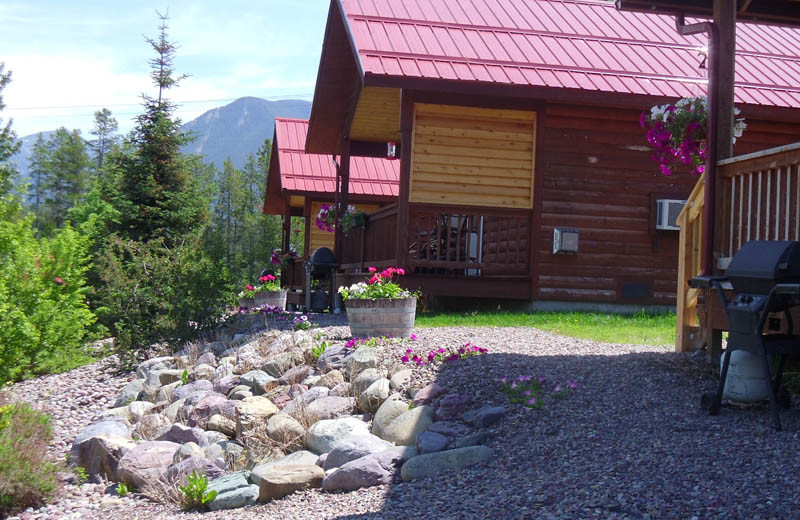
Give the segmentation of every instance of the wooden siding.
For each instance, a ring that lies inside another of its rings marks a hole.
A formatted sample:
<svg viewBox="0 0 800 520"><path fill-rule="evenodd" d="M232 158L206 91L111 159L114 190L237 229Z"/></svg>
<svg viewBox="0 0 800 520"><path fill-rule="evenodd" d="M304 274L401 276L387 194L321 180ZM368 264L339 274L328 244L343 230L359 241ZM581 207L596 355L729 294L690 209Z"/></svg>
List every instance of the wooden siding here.
<svg viewBox="0 0 800 520"><path fill-rule="evenodd" d="M350 140L359 141L386 142L392 140L400 143L400 106L401 90L397 88L373 87L365 87L361 92L351 127L349 136Z"/></svg>
<svg viewBox="0 0 800 520"><path fill-rule="evenodd" d="M311 213L306 224L310 227L310 240L309 253L314 253L312 252L321 247L327 247L334 250L334 243L335 233L321 230L315 225L315 219L321 208L321 206L324 202L312 202L311 207ZM360 204L354 204L355 207L369 213L376 211L380 207L376 205ZM327 202L331 206L335 203Z"/></svg>
<svg viewBox="0 0 800 520"><path fill-rule="evenodd" d="M533 194L533 169L535 154L536 113L531 111L483 108L419 103L415 107L411 171L410 202L526 209L532 208Z"/></svg>
<svg viewBox="0 0 800 520"><path fill-rule="evenodd" d="M679 236L678 231L658 231L654 229L652 207L654 198L687 198L698 179L682 169L667 177L660 174L639 124L638 110L552 104L544 111L540 156L541 190L537 196L536 206L541 213L534 270L536 281L535 299L616 303L675 305L678 273ZM748 128L734 149L737 155L796 140L799 125L748 120ZM574 255L553 255L552 250L553 228L557 226L578 228L579 232L579 252ZM642 299L622 297L625 286L649 290L650 297Z"/></svg>

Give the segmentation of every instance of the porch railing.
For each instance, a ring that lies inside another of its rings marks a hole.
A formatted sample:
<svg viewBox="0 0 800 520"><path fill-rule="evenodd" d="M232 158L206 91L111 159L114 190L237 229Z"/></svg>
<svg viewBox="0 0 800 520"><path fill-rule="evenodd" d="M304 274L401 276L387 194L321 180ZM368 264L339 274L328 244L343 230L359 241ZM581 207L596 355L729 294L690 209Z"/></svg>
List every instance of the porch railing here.
<svg viewBox="0 0 800 520"><path fill-rule="evenodd" d="M717 163L723 204L717 211L720 233L714 249L722 255L717 266L723 268L727 266L727 262L748 240L800 240L800 142L724 160ZM679 217L680 235L676 351L684 351L691 348L691 329L697 326L697 303L698 291L689 288L687 284L689 279L700 272L700 252L704 178L701 177Z"/></svg>
<svg viewBox="0 0 800 520"><path fill-rule="evenodd" d="M530 264L530 212L523 210L497 210L493 208L412 204L409 213L409 244L407 266L417 272L466 276L515 275L528 275Z"/></svg>
<svg viewBox="0 0 800 520"><path fill-rule="evenodd" d="M397 204L391 204L367 215L365 226L351 229L342 239L342 251L338 254L340 265L345 269L363 269L365 265L384 266L395 264L397 244L398 208Z"/></svg>

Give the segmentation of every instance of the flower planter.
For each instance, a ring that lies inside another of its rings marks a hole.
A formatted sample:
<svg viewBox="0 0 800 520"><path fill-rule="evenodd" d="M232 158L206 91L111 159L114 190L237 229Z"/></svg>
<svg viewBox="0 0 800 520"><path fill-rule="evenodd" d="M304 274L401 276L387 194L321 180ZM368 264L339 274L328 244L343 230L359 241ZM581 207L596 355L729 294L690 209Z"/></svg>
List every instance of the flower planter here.
<svg viewBox="0 0 800 520"><path fill-rule="evenodd" d="M287 290L281 290L279 291L261 291L255 293L254 304L256 306L270 305L270 306L279 308L285 310L286 306Z"/></svg>
<svg viewBox="0 0 800 520"><path fill-rule="evenodd" d="M417 300L415 296L409 298L387 299L358 299L350 298L345 302L347 315L352 337L375 337L380 336L403 337L409 337L413 331Z"/></svg>
<svg viewBox="0 0 800 520"><path fill-rule="evenodd" d="M242 308L250 308L255 306L255 298L240 298L239 301L239 307Z"/></svg>

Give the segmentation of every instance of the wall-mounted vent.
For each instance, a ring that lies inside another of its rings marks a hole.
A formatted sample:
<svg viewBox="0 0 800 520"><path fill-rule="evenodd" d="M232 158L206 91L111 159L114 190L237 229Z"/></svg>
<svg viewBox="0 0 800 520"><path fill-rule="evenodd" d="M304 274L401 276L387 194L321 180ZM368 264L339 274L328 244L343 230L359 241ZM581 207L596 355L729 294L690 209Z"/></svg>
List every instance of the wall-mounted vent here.
<svg viewBox="0 0 800 520"><path fill-rule="evenodd" d="M656 204L656 229L661 230L680 230L680 227L676 225L677 219L687 200L671 199L657 199Z"/></svg>

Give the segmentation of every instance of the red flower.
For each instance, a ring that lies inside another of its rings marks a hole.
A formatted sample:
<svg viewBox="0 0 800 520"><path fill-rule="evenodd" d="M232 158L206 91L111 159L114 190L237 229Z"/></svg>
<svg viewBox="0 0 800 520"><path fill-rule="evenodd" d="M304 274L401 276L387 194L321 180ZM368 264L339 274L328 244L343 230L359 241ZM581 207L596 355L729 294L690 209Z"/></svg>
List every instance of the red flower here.
<svg viewBox="0 0 800 520"><path fill-rule="evenodd" d="M405 272L403 268L397 268L396 271L397 274L401 275L405 275Z"/></svg>
<svg viewBox="0 0 800 520"><path fill-rule="evenodd" d="M254 290L254 287L253 286L248 284L246 287L247 290Z"/></svg>
<svg viewBox="0 0 800 520"><path fill-rule="evenodd" d="M267 282L276 280L275 276L269 274L259 278L259 280L263 282Z"/></svg>
<svg viewBox="0 0 800 520"><path fill-rule="evenodd" d="M56 283L60 284L60 285L64 283L62 278L60 277L55 277L54 279Z"/></svg>
<svg viewBox="0 0 800 520"><path fill-rule="evenodd" d="M377 274L375 274L369 279L368 283L371 284L380 283L381 281L381 276Z"/></svg>

